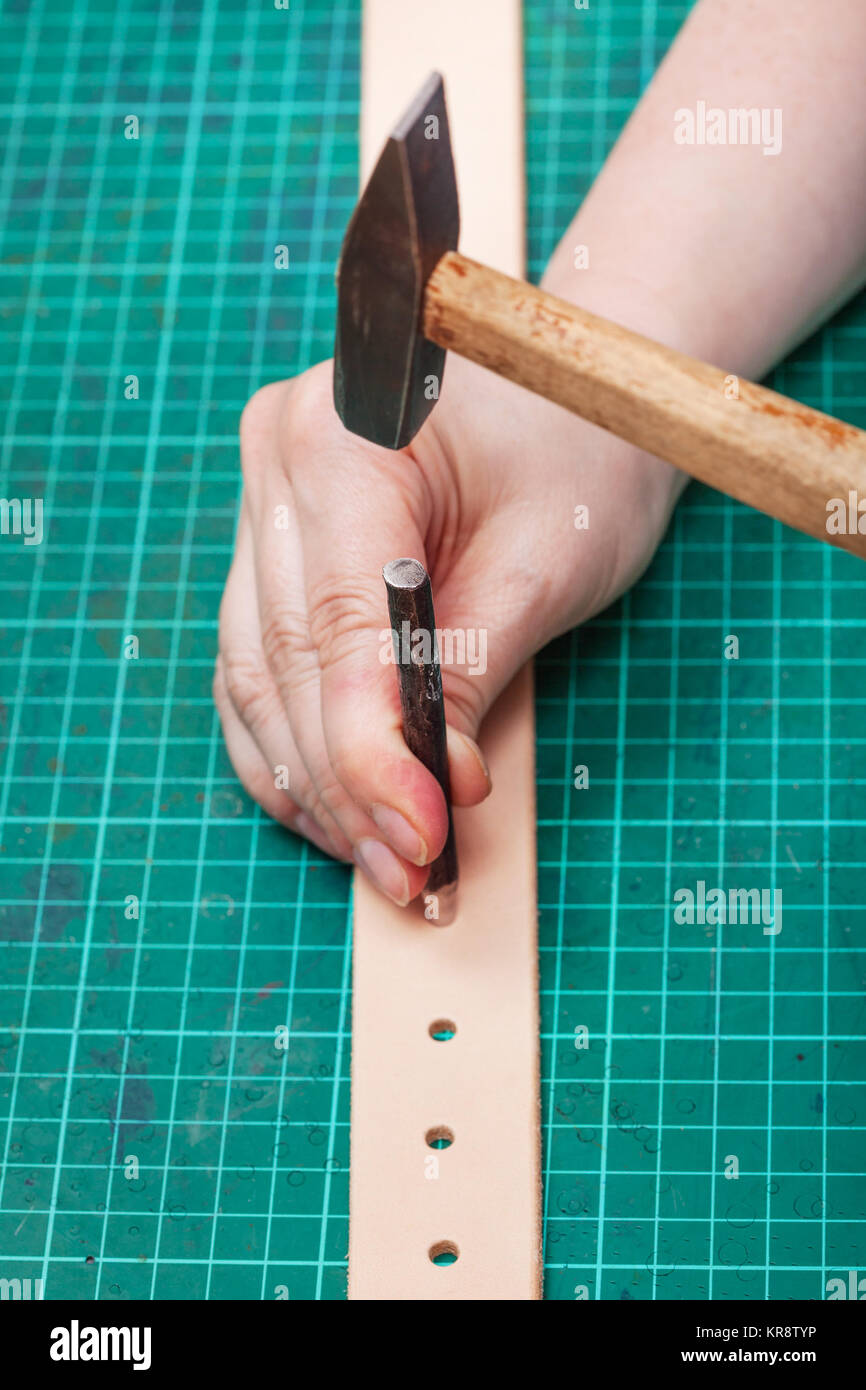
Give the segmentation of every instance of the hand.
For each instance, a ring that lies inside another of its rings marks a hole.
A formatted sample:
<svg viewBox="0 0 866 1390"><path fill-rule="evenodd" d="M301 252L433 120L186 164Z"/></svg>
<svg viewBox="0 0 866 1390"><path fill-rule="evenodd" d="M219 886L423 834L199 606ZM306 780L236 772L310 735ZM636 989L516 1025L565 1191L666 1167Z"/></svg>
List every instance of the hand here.
<svg viewBox="0 0 866 1390"><path fill-rule="evenodd" d="M491 783L476 739L484 713L523 663L549 640L607 605L643 571L658 543L684 479L673 469L454 355L447 363L442 399L410 448L394 454L346 433L332 407L332 363L322 364L293 381L266 386L249 401L240 424L245 488L235 553L222 603L214 691L231 760L244 788L276 819L343 861L355 861L385 895L402 905L419 893L447 835L447 812L439 785L403 743L396 672L379 657L391 647L382 566L399 555L419 558L431 573L438 629L467 633L466 661L448 665L447 641L442 652L452 796L455 805L472 807L487 796ZM588 508L588 529L575 529L576 507Z"/></svg>

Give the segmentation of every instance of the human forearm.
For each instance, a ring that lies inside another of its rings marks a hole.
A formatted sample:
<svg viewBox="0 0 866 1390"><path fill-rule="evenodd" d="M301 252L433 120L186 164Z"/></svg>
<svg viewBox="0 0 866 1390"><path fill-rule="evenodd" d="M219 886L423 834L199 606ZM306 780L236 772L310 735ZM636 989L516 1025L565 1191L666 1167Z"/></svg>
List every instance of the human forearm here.
<svg viewBox="0 0 866 1390"><path fill-rule="evenodd" d="M862 121L863 74L866 69L866 10L858 0L838 0L818 8L807 0L701 0L648 89L550 263L544 282L552 291L668 341L679 348L749 376L759 376L863 283L866 273L866 122ZM700 101L708 111L767 110L765 133L782 137L778 154L764 154L762 144L676 143L677 111L697 112ZM575 269L575 247L587 247L588 267Z"/></svg>

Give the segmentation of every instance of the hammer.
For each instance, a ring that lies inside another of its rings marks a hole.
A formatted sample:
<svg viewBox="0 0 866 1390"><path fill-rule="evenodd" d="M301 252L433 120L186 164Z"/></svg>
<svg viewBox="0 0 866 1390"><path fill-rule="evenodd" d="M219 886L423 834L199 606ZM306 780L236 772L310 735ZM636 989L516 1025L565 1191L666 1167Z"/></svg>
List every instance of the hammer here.
<svg viewBox="0 0 866 1390"><path fill-rule="evenodd" d="M346 230L337 274L338 308L334 379L335 408L347 430L383 447L399 451L411 442L440 397L447 348L552 401L711 486L799 530L866 558L866 433L807 406L673 350L458 254L459 206L442 77L433 72L389 137Z"/></svg>

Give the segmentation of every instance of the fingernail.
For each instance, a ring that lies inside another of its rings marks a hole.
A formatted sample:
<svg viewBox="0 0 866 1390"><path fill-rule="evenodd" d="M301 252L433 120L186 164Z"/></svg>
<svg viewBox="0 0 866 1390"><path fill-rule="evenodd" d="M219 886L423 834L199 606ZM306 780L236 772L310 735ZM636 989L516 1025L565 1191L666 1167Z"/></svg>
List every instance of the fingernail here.
<svg viewBox="0 0 866 1390"><path fill-rule="evenodd" d="M427 862L428 855L427 846L419 834L401 813L385 805L378 804L371 807L371 817L390 844L402 857L419 866Z"/></svg>
<svg viewBox="0 0 866 1390"><path fill-rule="evenodd" d="M405 906L409 900L409 888L407 876L397 857L386 845L372 838L367 838L359 842L356 849L356 860L382 892L399 906Z"/></svg>

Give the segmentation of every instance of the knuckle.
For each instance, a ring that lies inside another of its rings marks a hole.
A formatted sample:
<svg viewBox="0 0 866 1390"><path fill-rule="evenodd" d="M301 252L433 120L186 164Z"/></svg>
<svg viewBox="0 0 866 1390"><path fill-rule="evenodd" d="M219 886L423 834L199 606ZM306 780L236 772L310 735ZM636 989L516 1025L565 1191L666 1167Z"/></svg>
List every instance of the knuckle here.
<svg viewBox="0 0 866 1390"><path fill-rule="evenodd" d="M268 700L268 678L266 669L258 659L249 653L234 651L221 654L221 679L228 697L241 720L250 727L255 724Z"/></svg>
<svg viewBox="0 0 866 1390"><path fill-rule="evenodd" d="M246 404L241 414L239 428L242 472L247 482L256 478L277 450L285 469L293 474L301 472L307 460L315 464L321 445L324 430L337 418L333 404L331 363L325 362L310 369L297 378L268 384L258 389ZM314 466L313 471L321 486L321 474Z"/></svg>
<svg viewBox="0 0 866 1390"><path fill-rule="evenodd" d="M285 398L284 420L294 443L300 446L308 444L314 447L321 442L323 426L336 417L333 401L331 363L325 362L310 369L294 380ZM298 457L303 458L309 451L301 447L298 451Z"/></svg>
<svg viewBox="0 0 866 1390"><path fill-rule="evenodd" d="M336 581L329 579L311 587L308 597L309 607L309 632L312 645L318 652L321 665L336 665L341 661L350 659L369 647L372 654L373 670L378 664L376 657L379 646L379 632L387 625L385 613L377 626L375 617L383 606L378 587L355 582L350 593Z"/></svg>
<svg viewBox="0 0 866 1390"><path fill-rule="evenodd" d="M280 679L285 676L294 658L310 648L309 630L305 616L296 607L285 601L270 602L263 618L261 634L262 648L267 665Z"/></svg>
<svg viewBox="0 0 866 1390"><path fill-rule="evenodd" d="M217 708L221 710L226 694L222 658L218 656L214 668L211 685L212 697Z"/></svg>
<svg viewBox="0 0 866 1390"><path fill-rule="evenodd" d="M249 479L256 474L259 461L267 457L266 445L272 433L287 392L287 382L275 382L259 388L244 406L239 423L239 432L242 470L245 478Z"/></svg>
<svg viewBox="0 0 866 1390"><path fill-rule="evenodd" d="M309 370L293 382L285 402L281 426L283 440L291 440L291 447L285 450L285 465L300 496L313 514L321 508L324 494L359 484L358 472L363 466L366 454L358 439L346 433L337 415L333 399L332 364L326 361ZM326 452L328 461L327 469L323 471L322 460Z"/></svg>
<svg viewBox="0 0 866 1390"><path fill-rule="evenodd" d="M443 680L446 717L450 723L469 732L473 736L485 711L485 695L484 684L462 672L450 670Z"/></svg>
<svg viewBox="0 0 866 1390"><path fill-rule="evenodd" d="M286 387L285 382L277 382L260 387L247 402L241 413L239 430L242 444L256 438L271 422L280 399L284 396Z"/></svg>

